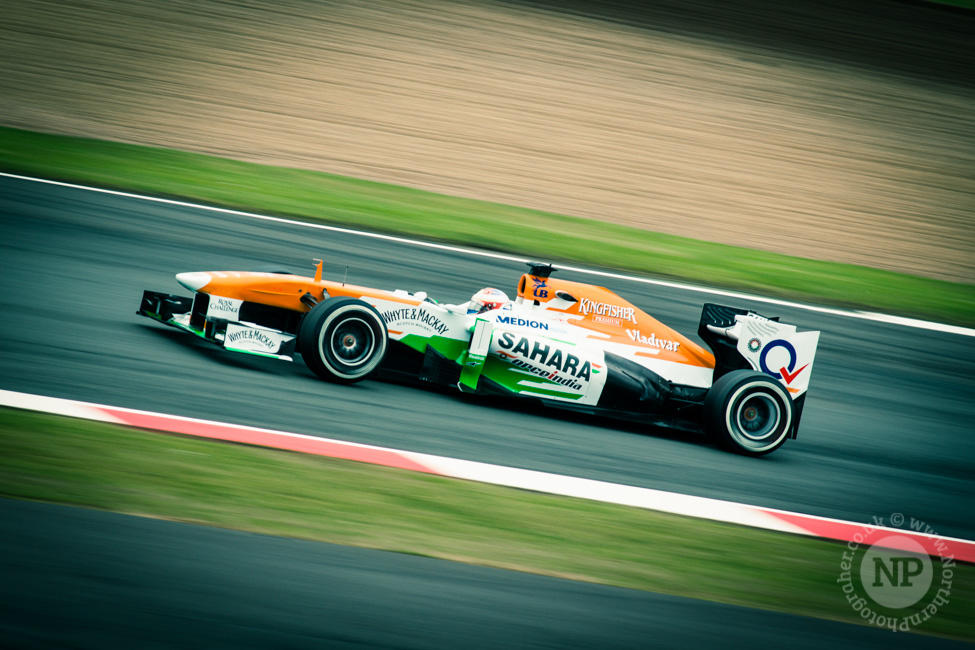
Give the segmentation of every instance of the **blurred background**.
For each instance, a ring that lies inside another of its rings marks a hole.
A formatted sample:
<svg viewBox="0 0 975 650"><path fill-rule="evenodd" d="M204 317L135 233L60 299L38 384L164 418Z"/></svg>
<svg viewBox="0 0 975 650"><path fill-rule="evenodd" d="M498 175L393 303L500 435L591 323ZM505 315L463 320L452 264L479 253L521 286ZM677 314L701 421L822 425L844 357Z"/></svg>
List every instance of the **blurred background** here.
<svg viewBox="0 0 975 650"><path fill-rule="evenodd" d="M156 146L366 179L819 260L845 262L959 283L939 294L917 278L899 279L906 298L890 312L975 323L975 11L910 0L658 0L653 2L546 0L4 0L0 6L0 126ZM836 583L844 546L630 509L605 514L593 504L551 501L540 516L533 495L270 452L32 415L0 408L0 497L0 522L0 647L219 647L323 647L320 638L373 639L355 647L398 647L405 628L427 647L511 647L535 637L540 647L617 647L725 645L822 646L837 638L850 647L914 647L918 639L824 620L862 622ZM297 224L245 222L231 215L6 178L0 196L0 389L139 408L860 521L903 512L947 534L972 538L975 377L971 330L919 329L780 303L774 315L823 335L802 434L785 452L760 460L728 455L703 442L634 425L536 413L378 381L347 387L318 381L304 365L235 357L185 344L133 315L142 288L163 288L178 271L278 263L308 273L312 253L329 261L326 273L362 284L429 290L433 296L465 301L476 281L505 287L521 263L332 232L316 237ZM857 297L896 292L881 278L735 251L743 276L703 271L739 291L741 276L794 277L770 287L837 286L832 302L860 308ZM302 198L352 221L389 206L385 230L429 217L435 202L370 185L332 197L320 175ZM208 158L189 171L185 155L157 157L148 176L219 186L212 204L271 181L268 168L233 177ZM704 295L615 277L611 286L679 329L697 324ZM959 565L951 605L921 631L971 639L975 568ZM51 501L265 533L400 551L382 554L42 504ZM49 142L0 128L0 169L25 149L75 168L85 166ZM637 239L599 224L584 242L594 257ZM124 164L139 171L138 156L98 159L101 184L154 193L135 183L114 185ZM703 267L699 250L685 242L652 259ZM612 594L584 582L530 583L530 571L634 588ZM523 212L510 210L508 230L494 218L474 236L496 229L514 247ZM808 620L663 595L673 594L822 617ZM437 557L518 569L499 578L482 567L422 564ZM540 228L557 247L589 224ZM292 214L284 202L241 206L261 213ZM445 205L436 218L456 222L472 212ZM279 179L268 195L297 193ZM915 306L920 294L945 307ZM628 260L584 260L596 268ZM650 259L640 240L633 255Z"/></svg>
<svg viewBox="0 0 975 650"><path fill-rule="evenodd" d="M312 1L7 0L0 15L0 125L183 149L265 163L318 170L643 227L651 230L807 257L860 264L958 282L975 283L975 55L972 14L931 4L880 0L798 2L701 0L653 2L508 2L452 0Z"/></svg>

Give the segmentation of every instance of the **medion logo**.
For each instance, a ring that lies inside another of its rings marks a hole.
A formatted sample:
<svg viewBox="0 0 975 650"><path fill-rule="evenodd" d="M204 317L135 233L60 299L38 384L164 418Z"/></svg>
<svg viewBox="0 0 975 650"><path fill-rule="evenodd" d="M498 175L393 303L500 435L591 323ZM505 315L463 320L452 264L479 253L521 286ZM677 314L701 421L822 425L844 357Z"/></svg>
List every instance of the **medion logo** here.
<svg viewBox="0 0 975 650"><path fill-rule="evenodd" d="M590 381L592 368L589 361L582 361L576 356L538 341L531 341L523 336L516 341L516 335L505 331L498 339L498 344L502 349L510 350L512 354L519 355L526 360L535 362L542 367L538 368L524 363L516 363L518 366L544 376L556 382L580 390L582 386L563 377L559 377L556 373L562 372L579 381Z"/></svg>
<svg viewBox="0 0 975 650"><path fill-rule="evenodd" d="M523 327L527 327L544 330L549 330L549 325L546 323L538 321L509 316L499 316L496 318L497 323Z"/></svg>
<svg viewBox="0 0 975 650"><path fill-rule="evenodd" d="M631 307L626 307L604 303L598 303L584 297L580 303L580 311L585 315L594 314L611 318L620 318L635 323L637 322L635 316L635 309Z"/></svg>
<svg viewBox="0 0 975 650"><path fill-rule="evenodd" d="M626 331L629 337L634 341L650 347L654 347L670 351L676 351L680 348L680 343L675 341L660 339L656 338L655 333L651 333L650 337L645 336L638 330L633 330L627 329Z"/></svg>

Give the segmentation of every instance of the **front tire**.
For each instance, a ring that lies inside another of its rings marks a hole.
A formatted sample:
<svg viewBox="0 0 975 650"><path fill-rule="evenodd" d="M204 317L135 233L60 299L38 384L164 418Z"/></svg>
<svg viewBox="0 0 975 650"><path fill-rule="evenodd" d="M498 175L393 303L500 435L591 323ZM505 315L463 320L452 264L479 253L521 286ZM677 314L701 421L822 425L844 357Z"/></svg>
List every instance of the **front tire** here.
<svg viewBox="0 0 975 650"><path fill-rule="evenodd" d="M752 456L766 455L783 445L790 434L794 419L794 405L791 397L779 382L764 373L751 370L735 370L724 375L716 381L707 394L704 405L705 429L726 448L737 453Z"/></svg>
<svg viewBox="0 0 975 650"><path fill-rule="evenodd" d="M388 345L388 337L384 321L377 310L363 301L351 298L332 298L318 304L305 315L299 329L297 348L307 366L322 379L340 383L354 383L367 378L377 371L384 359Z"/></svg>

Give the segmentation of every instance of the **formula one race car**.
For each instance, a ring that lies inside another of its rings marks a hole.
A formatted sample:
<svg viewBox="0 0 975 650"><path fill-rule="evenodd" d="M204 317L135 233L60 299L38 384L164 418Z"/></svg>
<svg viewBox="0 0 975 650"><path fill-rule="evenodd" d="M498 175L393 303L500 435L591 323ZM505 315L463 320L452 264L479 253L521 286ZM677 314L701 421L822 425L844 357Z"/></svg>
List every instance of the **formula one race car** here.
<svg viewBox="0 0 975 650"><path fill-rule="evenodd" d="M322 262L318 259L314 279L271 268L248 272L194 272L176 274L177 282L196 293L193 298L145 290L138 313L195 335L228 350L290 360L296 350L310 369L321 378L338 383L358 382L380 371L406 374L423 381L470 393L533 398L550 405L642 421L652 425L708 433L732 451L748 455L768 454L797 434L820 332L797 333L796 328L747 310L705 303L697 332L710 352L603 287L551 278L553 266L534 262L519 281L514 302L497 290L484 290L467 304L440 304L421 293L381 290L322 280Z"/></svg>

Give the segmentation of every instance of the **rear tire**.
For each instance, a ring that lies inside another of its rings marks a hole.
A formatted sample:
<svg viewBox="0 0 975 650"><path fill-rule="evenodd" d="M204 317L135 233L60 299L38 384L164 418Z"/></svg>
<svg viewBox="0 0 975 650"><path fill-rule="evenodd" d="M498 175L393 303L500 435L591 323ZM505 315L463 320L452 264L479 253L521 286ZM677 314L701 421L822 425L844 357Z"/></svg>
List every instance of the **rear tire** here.
<svg viewBox="0 0 975 650"><path fill-rule="evenodd" d="M724 375L716 381L707 394L704 404L704 422L706 431L717 439L726 448L737 453L752 456L765 455L780 447L790 435L795 415L792 398L779 382L764 373L751 370L735 370Z"/></svg>
<svg viewBox="0 0 975 650"><path fill-rule="evenodd" d="M388 337L384 321L377 310L361 300L343 297L329 299L316 305L304 316L299 329L297 348L307 366L322 379L340 383L354 383L367 378L376 372L383 362L388 345Z"/></svg>

